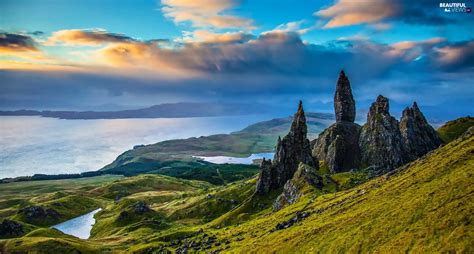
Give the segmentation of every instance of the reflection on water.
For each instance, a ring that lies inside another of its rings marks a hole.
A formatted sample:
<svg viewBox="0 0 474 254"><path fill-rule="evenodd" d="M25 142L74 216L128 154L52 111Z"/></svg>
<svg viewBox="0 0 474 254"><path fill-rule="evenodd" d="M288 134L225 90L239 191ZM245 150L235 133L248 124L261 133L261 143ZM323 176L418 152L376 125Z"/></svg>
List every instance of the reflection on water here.
<svg viewBox="0 0 474 254"><path fill-rule="evenodd" d="M61 231L66 234L72 235L82 239L87 239L90 237L90 233L95 222L94 215L103 209L99 208L91 212L64 222L51 227Z"/></svg>
<svg viewBox="0 0 474 254"><path fill-rule="evenodd" d="M0 178L32 175L37 173L46 174L78 173L88 171L96 170L111 162L120 154L138 144L148 144L171 139L194 137L222 133L227 133L239 130L250 124L263 120L268 119L268 116L254 116L185 118L151 119L73 120L64 120L52 118L45 118L34 116L8 117L4 116L0 117Z"/></svg>
<svg viewBox="0 0 474 254"><path fill-rule="evenodd" d="M254 160L263 159L263 158L268 159L273 159L274 153L255 153L257 154L252 154L248 157L240 157L218 156L208 156L210 157L202 156L193 156L193 157L201 159L205 161L217 164L252 164Z"/></svg>

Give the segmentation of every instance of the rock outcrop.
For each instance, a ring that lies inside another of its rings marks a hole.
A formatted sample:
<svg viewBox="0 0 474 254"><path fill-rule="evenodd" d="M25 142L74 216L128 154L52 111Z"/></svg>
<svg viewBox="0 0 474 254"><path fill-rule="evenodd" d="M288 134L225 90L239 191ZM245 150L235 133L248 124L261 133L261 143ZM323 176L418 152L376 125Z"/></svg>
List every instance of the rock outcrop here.
<svg viewBox="0 0 474 254"><path fill-rule="evenodd" d="M424 155L430 151L435 149L440 146L442 142L435 130L430 126L422 113L419 109L416 102L414 102L411 108L408 107L404 109L399 125L405 152L405 161L412 161Z"/></svg>
<svg viewBox="0 0 474 254"><path fill-rule="evenodd" d="M16 237L20 236L24 234L23 225L15 221L7 219L4 219L0 225L0 238L15 237Z"/></svg>
<svg viewBox="0 0 474 254"><path fill-rule="evenodd" d="M277 143L275 156L272 162L262 161L260 174L256 189L256 194L264 194L274 189L278 189L284 186L287 181L292 178L300 162L307 164L307 165L315 168L319 168L318 160L313 158L309 141L307 138L307 129L306 120L303 107L301 101L300 101L297 112L295 114L289 133L282 139L279 138Z"/></svg>
<svg viewBox="0 0 474 254"><path fill-rule="evenodd" d="M354 122L356 114L355 103L352 93L350 82L346 75L344 71L341 71L337 82L336 91L334 97L334 105L336 120L338 122L344 121L349 122Z"/></svg>
<svg viewBox="0 0 474 254"><path fill-rule="evenodd" d="M371 106L369 110L366 124L362 128L359 140L359 144L361 152L361 163L362 167L374 167L376 170L387 171L391 170L403 164L405 151L403 145L401 133L399 127L399 122L389 114L389 101L386 97L379 95L376 101Z"/></svg>
<svg viewBox="0 0 474 254"><path fill-rule="evenodd" d="M336 123L329 127L320 134L313 147L313 155L318 158L324 161L328 167L329 171L332 173L347 171L358 167L360 162L359 137L361 127L354 123L355 117L355 102L353 98L349 80L343 71L341 71L336 87L334 99L334 104L336 119Z"/></svg>
<svg viewBox="0 0 474 254"><path fill-rule="evenodd" d="M322 189L324 185L323 183L323 179L317 172L314 168L304 164L300 162L300 164L292 179L288 180L285 184L282 192L275 201L273 205L273 211L279 210L285 206L291 204L295 203L301 195L314 188Z"/></svg>
<svg viewBox="0 0 474 254"><path fill-rule="evenodd" d="M60 214L55 210L50 208L45 209L41 206L29 206L31 207L26 207L19 210L18 213L19 214L23 215L27 221L34 221L50 219L56 219L60 218Z"/></svg>

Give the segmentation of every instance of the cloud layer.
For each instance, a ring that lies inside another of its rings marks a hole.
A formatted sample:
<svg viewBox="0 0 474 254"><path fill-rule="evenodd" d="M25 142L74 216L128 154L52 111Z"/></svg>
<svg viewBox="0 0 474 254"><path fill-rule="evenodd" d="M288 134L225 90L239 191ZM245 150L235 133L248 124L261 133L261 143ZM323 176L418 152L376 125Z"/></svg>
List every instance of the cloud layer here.
<svg viewBox="0 0 474 254"><path fill-rule="evenodd" d="M238 2L234 0L162 0L162 10L165 16L171 19L176 23L190 22L193 27L204 28L214 27L220 29L236 28L241 29L252 30L254 27L253 20L232 15L225 13L227 12L238 4Z"/></svg>
<svg viewBox="0 0 474 254"><path fill-rule="evenodd" d="M105 43L130 42L134 40L132 38L121 34L111 33L104 30L95 29L89 30L71 29L73 30L62 30L54 32L52 36L48 39L45 45L51 45L60 44L78 46L76 45L92 46L96 46Z"/></svg>

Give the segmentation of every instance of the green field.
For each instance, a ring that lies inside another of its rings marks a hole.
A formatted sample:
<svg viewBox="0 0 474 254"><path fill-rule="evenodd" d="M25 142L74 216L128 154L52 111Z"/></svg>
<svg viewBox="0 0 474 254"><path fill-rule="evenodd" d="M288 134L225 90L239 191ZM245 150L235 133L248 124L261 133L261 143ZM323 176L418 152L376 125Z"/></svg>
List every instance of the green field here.
<svg viewBox="0 0 474 254"><path fill-rule="evenodd" d="M46 205L55 200L72 200L76 197L93 200L104 209L96 215L97 222L93 228L91 240L81 240L41 226L24 223L30 231L24 237L0 240L0 249L7 251L38 251L34 253L47 253L52 250L63 253L72 253L78 249L81 253L126 252L146 253L151 250L175 250L187 242L207 251L216 250L234 253L265 252L290 252L295 249L304 252L322 252L326 253L343 252L353 253L368 252L386 253L401 252L449 252L470 253L474 252L472 216L474 208L474 135L469 135L452 142L422 158L390 173L368 181L363 172L343 173L330 176L337 185L325 192L308 192L296 203L276 212L271 212L271 205L277 193L264 197L253 197L256 177L219 186L199 181L193 181L158 175L144 175L133 177L104 176L85 179L0 184L0 190L7 195L2 200L3 215L17 220L13 211L27 204L39 204ZM299 211L309 212L310 216L286 229L274 230L277 224L291 219ZM152 210L141 215L133 213L132 206L139 201L144 201ZM124 210L132 215L123 220L118 218ZM350 183L366 181L354 187Z"/></svg>

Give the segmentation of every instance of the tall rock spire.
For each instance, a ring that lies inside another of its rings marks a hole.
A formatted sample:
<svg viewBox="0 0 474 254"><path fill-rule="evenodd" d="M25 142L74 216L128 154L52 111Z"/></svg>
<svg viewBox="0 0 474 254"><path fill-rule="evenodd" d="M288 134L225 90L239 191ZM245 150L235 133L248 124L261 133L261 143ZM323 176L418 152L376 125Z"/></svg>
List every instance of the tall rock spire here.
<svg viewBox="0 0 474 254"><path fill-rule="evenodd" d="M411 161L416 159L422 156L428 152L435 149L441 145L441 140L438 136L436 132L429 124L423 114L418 107L417 103L414 101L412 108L406 107L403 112L401 120L399 125L403 141L403 143L406 153L405 155L406 161Z"/></svg>
<svg viewBox="0 0 474 254"><path fill-rule="evenodd" d="M346 171L359 167L360 155L358 143L359 141L360 126L354 122L355 118L355 103L352 94L350 83L343 70L341 72L336 87L334 98L334 104L336 119L336 123L332 125L323 131L315 142L313 149L313 155L319 159L324 160L331 173Z"/></svg>
<svg viewBox="0 0 474 254"><path fill-rule="evenodd" d="M334 97L334 106L336 118L336 122L346 121L349 122L354 122L356 114L355 103L352 93L350 82L342 69L337 82L336 91Z"/></svg>
<svg viewBox="0 0 474 254"><path fill-rule="evenodd" d="M371 166L384 171L388 171L397 167L404 163L404 149L398 121L389 114L389 101L386 97L379 95L374 103L370 107L366 124L362 128L359 140L359 142L361 153L361 160L362 166Z"/></svg>
<svg viewBox="0 0 474 254"><path fill-rule="evenodd" d="M318 160L312 157L310 144L307 138L307 129L306 120L302 103L300 100L297 112L295 113L289 133L282 139L278 139L275 156L273 161L270 166L269 162L262 162L260 176L257 184L256 193L261 194L267 193L271 190L281 188L288 180L292 178L300 162L307 164L307 165L318 169Z"/></svg>

